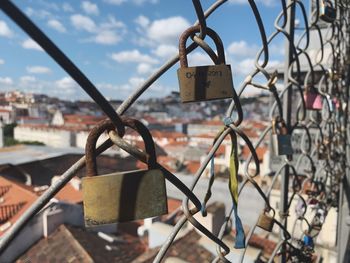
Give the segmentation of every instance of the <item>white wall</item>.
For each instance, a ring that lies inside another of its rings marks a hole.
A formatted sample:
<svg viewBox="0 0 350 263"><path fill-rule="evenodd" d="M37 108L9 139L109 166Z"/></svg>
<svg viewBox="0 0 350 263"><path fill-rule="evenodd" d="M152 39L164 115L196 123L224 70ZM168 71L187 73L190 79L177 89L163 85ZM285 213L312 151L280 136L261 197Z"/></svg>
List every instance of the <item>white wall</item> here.
<svg viewBox="0 0 350 263"><path fill-rule="evenodd" d="M76 147L81 148L85 148L88 135L89 135L89 132L87 131L81 131L76 134ZM97 146L98 146L104 142L108 137L106 133L103 133L99 138L97 142Z"/></svg>
<svg viewBox="0 0 350 263"><path fill-rule="evenodd" d="M17 126L14 130L14 139L21 141L36 141L44 143L45 145L60 148L71 147L71 132L69 131L51 128L29 127L21 126Z"/></svg>

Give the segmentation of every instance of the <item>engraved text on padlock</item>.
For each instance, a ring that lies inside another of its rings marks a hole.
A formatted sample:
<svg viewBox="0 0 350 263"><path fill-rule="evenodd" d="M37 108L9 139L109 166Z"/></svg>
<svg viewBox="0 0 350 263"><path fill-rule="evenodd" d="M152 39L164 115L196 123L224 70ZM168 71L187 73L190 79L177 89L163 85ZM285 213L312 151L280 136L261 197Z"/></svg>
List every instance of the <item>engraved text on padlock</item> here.
<svg viewBox="0 0 350 263"><path fill-rule="evenodd" d="M206 66L188 67L188 64L186 52L186 40L191 36L200 31L200 26L192 26L181 35L179 45L180 67L177 72L178 76L180 91L180 97L182 102L187 102L206 101L218 99L232 98L234 94L231 67L225 64L225 56L222 42L218 35L211 29L207 27L207 34L213 39L215 44L216 44L218 55L214 65L210 66Z"/></svg>

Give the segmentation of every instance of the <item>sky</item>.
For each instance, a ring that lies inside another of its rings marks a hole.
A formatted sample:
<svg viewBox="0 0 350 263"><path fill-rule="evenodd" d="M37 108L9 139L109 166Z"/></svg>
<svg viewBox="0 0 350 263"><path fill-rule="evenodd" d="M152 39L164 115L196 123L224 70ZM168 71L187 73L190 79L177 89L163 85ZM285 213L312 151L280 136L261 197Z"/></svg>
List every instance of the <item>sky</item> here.
<svg viewBox="0 0 350 263"><path fill-rule="evenodd" d="M99 89L101 93L109 99L125 99L153 73L169 59L178 53L178 41L180 34L197 20L191 0L129 0L69 1L19 0L12 1L38 25ZM15 90L46 94L70 100L89 98L81 88L49 56L0 10L0 91ZM254 67L254 59L261 44L260 37L253 14L246 0L231 0L219 8L207 21L207 26L215 30L221 37L225 47L226 61L231 64L236 89ZM179 66L178 62L143 94L143 98L165 96L171 92L179 90L176 70ZM256 0L268 35L272 32L274 21L281 8L278 0ZM273 65L283 61L283 39L277 38L270 46L270 64ZM210 58L198 48L189 57L189 65L211 65ZM213 0L202 0L204 11L216 1ZM212 42L208 39L208 44L212 46Z"/></svg>

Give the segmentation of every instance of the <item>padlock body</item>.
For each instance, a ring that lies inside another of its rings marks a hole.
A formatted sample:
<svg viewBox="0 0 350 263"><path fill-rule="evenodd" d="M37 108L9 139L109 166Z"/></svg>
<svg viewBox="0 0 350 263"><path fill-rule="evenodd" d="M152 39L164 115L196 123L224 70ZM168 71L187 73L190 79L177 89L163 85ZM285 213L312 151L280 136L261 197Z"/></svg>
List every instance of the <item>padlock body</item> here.
<svg viewBox="0 0 350 263"><path fill-rule="evenodd" d="M323 4L320 8L320 18L326 22L332 23L336 18L336 9L330 6L327 6Z"/></svg>
<svg viewBox="0 0 350 263"><path fill-rule="evenodd" d="M258 226L263 229L269 232L271 232L273 228L274 224L274 218L269 216L269 215L264 213L259 216L259 217L257 225Z"/></svg>
<svg viewBox="0 0 350 263"><path fill-rule="evenodd" d="M272 136L274 153L277 155L292 155L293 153L293 151L291 143L291 135L289 134L273 134Z"/></svg>
<svg viewBox="0 0 350 263"><path fill-rule="evenodd" d="M322 110L322 97L320 94L313 92L312 92L309 91L304 94L304 98L306 107L306 109L311 110Z"/></svg>
<svg viewBox="0 0 350 263"><path fill-rule="evenodd" d="M219 65L208 66L188 67L183 67L179 68L177 72L178 76L180 91L180 97L182 102L193 102L206 101L218 99L224 99L233 97L233 83L231 69L230 65L221 64Z"/></svg>
<svg viewBox="0 0 350 263"><path fill-rule="evenodd" d="M157 169L151 170L139 170L126 172L114 173L105 175L89 177L84 177L82 181L82 185L84 208L84 213L85 223L86 227L121 222L125 222L162 215L167 213L167 200L164 175L161 170Z"/></svg>

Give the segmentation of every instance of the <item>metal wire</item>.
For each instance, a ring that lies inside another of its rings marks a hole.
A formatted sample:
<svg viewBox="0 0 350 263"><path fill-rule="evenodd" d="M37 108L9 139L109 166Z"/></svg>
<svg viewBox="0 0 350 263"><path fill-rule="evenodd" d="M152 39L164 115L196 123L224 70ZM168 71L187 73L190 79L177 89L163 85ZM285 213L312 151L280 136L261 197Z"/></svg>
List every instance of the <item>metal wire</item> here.
<svg viewBox="0 0 350 263"><path fill-rule="evenodd" d="M271 192L283 173L282 189L281 193L283 205L278 218L273 218L275 232L279 231L282 237L267 261L274 262L277 258L283 261L304 262L311 260L314 250L302 240L305 235L312 237L315 242L330 209L338 206L340 184L349 166L349 158L346 154L349 150L348 135L350 131L347 119L349 98L350 68L350 38L349 34L350 16L349 1L336 1L337 16L333 21L321 22L328 18L319 12L322 0L315 0L315 10L308 16L305 1L297 0L280 1L281 10L274 23L274 31L267 38L258 7L253 0L248 0L259 31L262 47L257 54L252 70L234 93L232 100L227 109L223 132L215 142L196 173L190 188L186 187L176 176L157 163L158 168L163 170L166 178L184 193L182 208L184 214L174 227L172 232L157 254L154 262L161 262L182 227L188 222L205 235L217 246L217 255L213 262L229 262L226 256L230 253L230 247L222 240L233 212L232 207L222 224L219 234L215 235L193 217L201 208L202 203L193 192L202 176L204 171L227 135L233 131L249 149L250 154L245 161L244 169L245 177L239 188L239 195L248 185L258 191L265 204L265 209L271 210L270 198ZM115 144L143 162L147 162L147 157L144 152L134 147L123 140L125 126L121 117L146 90L161 76L179 61L179 55L176 55L162 66L115 110L88 79L32 21L9 0L1 0L0 8L44 49L90 96L101 107L114 125L117 131L109 131L110 139L106 140L95 152L99 154ZM295 146L302 152L297 159L295 155L288 155L271 178L271 183L265 192L255 180L260 173L259 161L256 151L265 142L276 138L275 120L286 121L286 135L294 136L301 134L300 145ZM250 87L270 92L273 103L268 116L272 123L260 136L254 145L240 126L244 119L240 97ZM85 164L84 156L54 182L4 235L0 241L0 254L4 251L20 231ZM198 35L191 35L192 43L185 49L186 55L199 47L204 49L215 61L216 55L204 39L207 34L212 35L211 29L207 25L207 18L227 1L221 0L217 1L204 13L200 0L192 0L198 20L195 24L199 27ZM278 72L269 70L269 49L277 36L282 36L288 44L286 68L284 76L284 85L280 91L277 87ZM320 96L322 108L318 110L310 110L308 98L311 89ZM249 226L245 249L240 251L240 262L244 261L249 242L259 224L258 217L254 225ZM294 208L298 215L294 222L290 222L293 231L287 231L288 211ZM298 222L306 222L307 228L300 232L296 231ZM295 28L294 9L302 25ZM253 159L255 170L254 174L250 174L249 168ZM310 47L318 43L319 48L311 54ZM321 24L327 26L326 35L321 29ZM297 206L293 207L293 200L298 200ZM312 33L318 36L312 38Z"/></svg>

